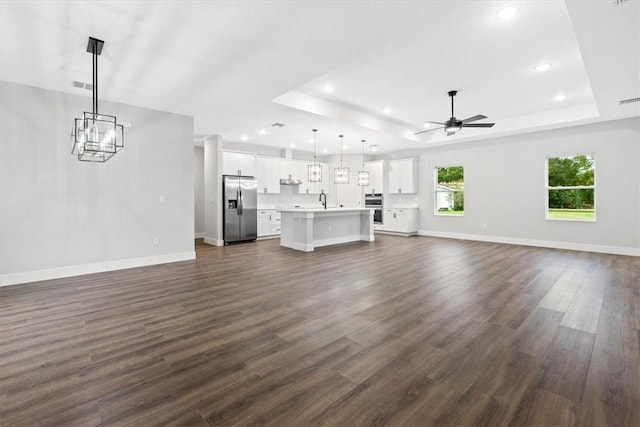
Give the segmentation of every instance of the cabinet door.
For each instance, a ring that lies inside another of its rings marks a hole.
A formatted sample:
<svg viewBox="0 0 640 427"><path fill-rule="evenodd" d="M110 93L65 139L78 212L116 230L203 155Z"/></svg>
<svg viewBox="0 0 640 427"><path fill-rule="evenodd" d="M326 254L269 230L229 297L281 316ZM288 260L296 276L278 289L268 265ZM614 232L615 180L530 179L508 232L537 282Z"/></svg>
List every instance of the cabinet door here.
<svg viewBox="0 0 640 427"><path fill-rule="evenodd" d="M365 187L365 193L384 193L383 180L384 175L383 172L383 165L384 161L374 161L365 163L365 170L369 171L369 186Z"/></svg>
<svg viewBox="0 0 640 427"><path fill-rule="evenodd" d="M223 152L223 175L237 175L238 171L238 153Z"/></svg>
<svg viewBox="0 0 640 427"><path fill-rule="evenodd" d="M269 217L268 211L260 210L257 215L257 231L258 237L269 235L271 234L271 229L272 229Z"/></svg>
<svg viewBox="0 0 640 427"><path fill-rule="evenodd" d="M393 160L389 161L388 186L388 192L392 194L409 193L417 193L417 164L416 159L412 158L407 159Z"/></svg>
<svg viewBox="0 0 640 427"><path fill-rule="evenodd" d="M395 228L394 231L405 233L413 233L417 232L418 209L412 208L408 208L406 209L394 209Z"/></svg>
<svg viewBox="0 0 640 427"><path fill-rule="evenodd" d="M400 179L401 173L401 163L397 160L391 160L388 164L388 192L392 194L397 194L402 192Z"/></svg>
<svg viewBox="0 0 640 427"><path fill-rule="evenodd" d="M395 231L401 232L405 232L405 233L409 232L409 214L407 210L403 209L396 209L394 215L395 213Z"/></svg>
<svg viewBox="0 0 640 427"><path fill-rule="evenodd" d="M255 155L229 152L223 152L223 174L228 175L237 175L239 174L247 176L255 176L256 172L255 161Z"/></svg>
<svg viewBox="0 0 640 427"><path fill-rule="evenodd" d="M285 179L291 175L295 179L298 172L297 166L297 162L290 160L286 160L282 159L284 160L280 160L280 178Z"/></svg>
<svg viewBox="0 0 640 427"><path fill-rule="evenodd" d="M381 229L383 230L390 231L395 231L396 227L396 220L395 209L393 209L385 208L383 214L383 225Z"/></svg>
<svg viewBox="0 0 640 427"><path fill-rule="evenodd" d="M256 173L258 193L280 193L280 160L276 158L256 157Z"/></svg>
<svg viewBox="0 0 640 427"><path fill-rule="evenodd" d="M238 168L241 172L241 175L248 176L255 176L256 172L255 161L255 156L247 154L238 154Z"/></svg>
<svg viewBox="0 0 640 427"><path fill-rule="evenodd" d="M412 158L402 160L402 166L400 170L400 182L402 193L418 193L417 164L417 160Z"/></svg>
<svg viewBox="0 0 640 427"><path fill-rule="evenodd" d="M299 179L303 182L299 185L298 190L299 194L308 194L313 193L314 188L312 183L308 182L308 177L307 162L296 162L296 169L297 171L295 176L293 177Z"/></svg>

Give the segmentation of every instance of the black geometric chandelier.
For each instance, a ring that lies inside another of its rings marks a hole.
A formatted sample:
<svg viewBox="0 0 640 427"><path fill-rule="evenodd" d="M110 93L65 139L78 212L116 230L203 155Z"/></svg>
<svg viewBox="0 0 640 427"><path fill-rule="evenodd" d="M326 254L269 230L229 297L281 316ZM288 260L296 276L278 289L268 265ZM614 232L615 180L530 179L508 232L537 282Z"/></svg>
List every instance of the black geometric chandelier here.
<svg viewBox="0 0 640 427"><path fill-rule="evenodd" d="M89 36L87 51L93 55L93 112L84 112L82 118L75 118L71 137L72 141L72 154L77 155L79 161L100 162L105 162L124 147L124 126L117 123L117 117L98 113L98 57L102 51L104 41Z"/></svg>

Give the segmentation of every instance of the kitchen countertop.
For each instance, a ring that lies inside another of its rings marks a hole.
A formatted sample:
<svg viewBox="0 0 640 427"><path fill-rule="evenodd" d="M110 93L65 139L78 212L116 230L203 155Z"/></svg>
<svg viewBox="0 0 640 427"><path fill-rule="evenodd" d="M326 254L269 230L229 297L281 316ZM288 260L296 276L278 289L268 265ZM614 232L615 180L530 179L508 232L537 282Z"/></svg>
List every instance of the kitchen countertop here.
<svg viewBox="0 0 640 427"><path fill-rule="evenodd" d="M326 213L333 212L342 212L363 211L370 211L374 208L348 208L344 207L340 208L329 208L325 209L320 207L321 208L281 208L281 212L296 212L311 213L328 212Z"/></svg>

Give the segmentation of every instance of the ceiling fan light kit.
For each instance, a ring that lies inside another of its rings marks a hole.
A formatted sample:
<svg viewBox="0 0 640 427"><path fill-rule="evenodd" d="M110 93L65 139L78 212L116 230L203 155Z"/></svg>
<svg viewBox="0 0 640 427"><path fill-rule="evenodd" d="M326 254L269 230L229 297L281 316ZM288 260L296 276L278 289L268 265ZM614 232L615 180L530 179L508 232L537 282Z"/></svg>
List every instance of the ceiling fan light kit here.
<svg viewBox="0 0 640 427"><path fill-rule="evenodd" d="M98 113L98 57L101 53L105 42L89 36L87 51L93 55L93 73L93 104L92 112L84 112L81 118L75 118L71 136L72 142L72 154L77 156L79 161L98 162L105 162L124 147L124 126L118 123L116 116L102 114Z"/></svg>
<svg viewBox="0 0 640 427"><path fill-rule="evenodd" d="M430 128L413 134L417 135L439 129L444 129L447 136L453 135L464 127L488 128L493 127L496 123L470 123L479 120L486 119L487 117L483 115L476 115L463 120L459 120L455 117L454 110L454 98L457 94L457 90L450 90L447 95L451 98L451 117L445 122L424 121L425 128L427 124L435 124L440 125L440 127Z"/></svg>

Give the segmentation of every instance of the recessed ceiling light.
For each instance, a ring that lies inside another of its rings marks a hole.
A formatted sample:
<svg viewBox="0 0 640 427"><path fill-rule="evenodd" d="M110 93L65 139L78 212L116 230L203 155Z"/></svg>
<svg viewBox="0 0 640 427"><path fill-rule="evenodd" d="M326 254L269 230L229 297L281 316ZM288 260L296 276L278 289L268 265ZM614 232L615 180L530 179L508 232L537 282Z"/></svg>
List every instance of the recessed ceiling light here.
<svg viewBox="0 0 640 427"><path fill-rule="evenodd" d="M372 145L371 144L370 149L372 152L377 152L378 150L378 145Z"/></svg>
<svg viewBox="0 0 640 427"><path fill-rule="evenodd" d="M497 16L500 20L504 21L508 21L509 20L515 16L517 12L517 8L514 6L507 6L498 11Z"/></svg>
<svg viewBox="0 0 640 427"><path fill-rule="evenodd" d="M314 142L313 138L309 139L308 143L313 144Z"/></svg>
<svg viewBox="0 0 640 427"><path fill-rule="evenodd" d="M385 107L384 109L384 113L387 114L391 114L392 111L390 107Z"/></svg>
<svg viewBox="0 0 640 427"><path fill-rule="evenodd" d="M264 135L266 134L266 130L263 128L259 130L259 134Z"/></svg>
<svg viewBox="0 0 640 427"><path fill-rule="evenodd" d="M559 94L558 94L554 97L554 101L559 102L561 102L565 100L567 96L561 93Z"/></svg>
<svg viewBox="0 0 640 427"><path fill-rule="evenodd" d="M290 148L295 148L295 143L291 143L290 146Z"/></svg>
<svg viewBox="0 0 640 427"><path fill-rule="evenodd" d="M346 150L348 149L348 146L347 145L343 145L343 149Z"/></svg>
<svg viewBox="0 0 640 427"><path fill-rule="evenodd" d="M242 142L243 141L247 141L248 139L248 137L247 136L243 134L241 137Z"/></svg>
<svg viewBox="0 0 640 427"><path fill-rule="evenodd" d="M326 154L328 151L325 147L322 151L322 152Z"/></svg>
<svg viewBox="0 0 640 427"><path fill-rule="evenodd" d="M431 123L425 122L423 125L424 128L429 128L431 127Z"/></svg>
<svg viewBox="0 0 640 427"><path fill-rule="evenodd" d="M324 92L328 94L332 93L334 89L332 85L330 84L325 84L322 89L323 89Z"/></svg>
<svg viewBox="0 0 640 427"><path fill-rule="evenodd" d="M538 72L543 72L548 70L551 68L551 64L549 63L543 63L538 65L533 69Z"/></svg>

